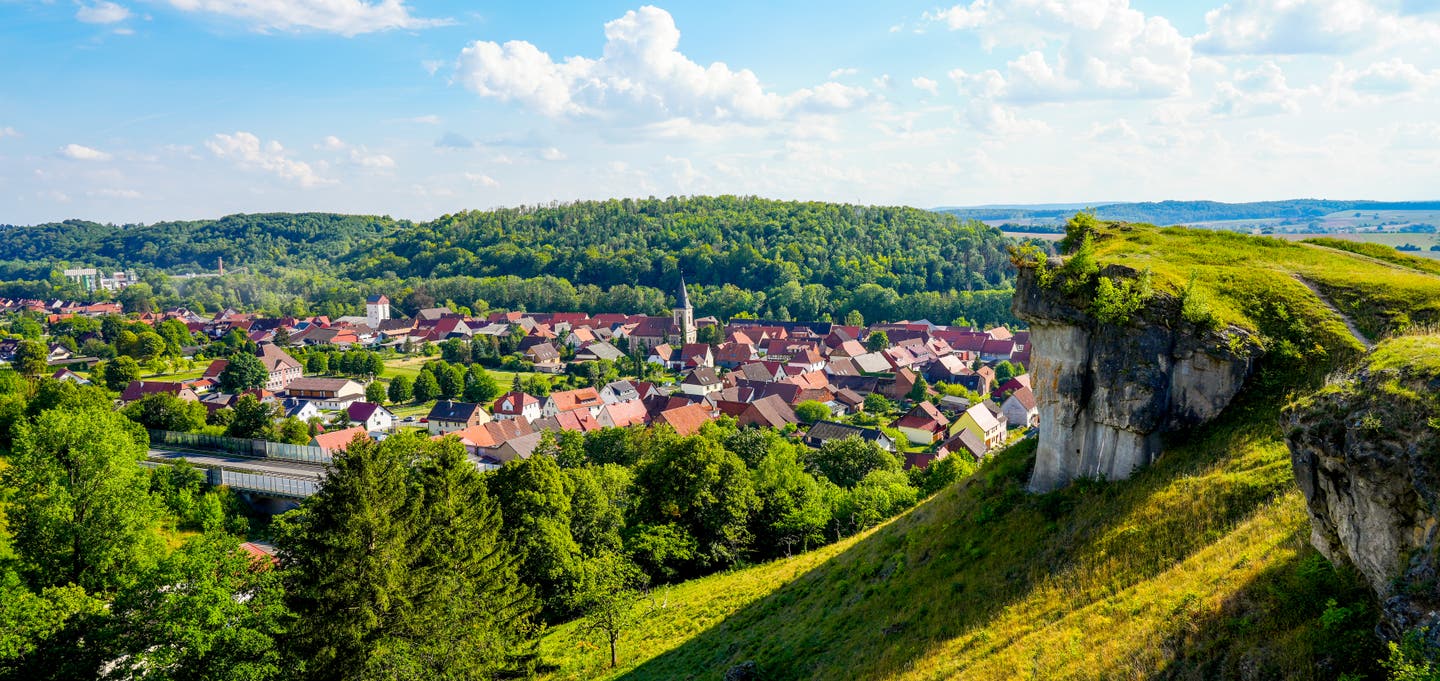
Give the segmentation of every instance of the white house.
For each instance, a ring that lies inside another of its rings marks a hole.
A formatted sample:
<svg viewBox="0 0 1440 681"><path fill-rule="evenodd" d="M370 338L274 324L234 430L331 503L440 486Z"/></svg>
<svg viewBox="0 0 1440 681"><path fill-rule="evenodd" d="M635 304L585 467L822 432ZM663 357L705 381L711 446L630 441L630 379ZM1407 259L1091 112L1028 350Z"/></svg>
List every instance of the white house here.
<svg viewBox="0 0 1440 681"><path fill-rule="evenodd" d="M387 432L393 429L395 424L395 418L393 413L381 405L368 402L357 402L350 405L347 411L347 416L352 424L364 427L367 432Z"/></svg>
<svg viewBox="0 0 1440 681"><path fill-rule="evenodd" d="M680 384L680 391L688 395L703 396L721 391L725 386L712 367L700 367L691 371Z"/></svg>
<svg viewBox="0 0 1440 681"><path fill-rule="evenodd" d="M1033 391L1027 387L1021 387L1013 392L1001 405L1003 413L1010 424L1016 427L1034 427L1039 425L1039 412Z"/></svg>
<svg viewBox="0 0 1440 681"><path fill-rule="evenodd" d="M500 396L493 405L492 409L495 420L504 420L520 418L529 423L541 418L541 403L539 399L526 393L518 391L513 391Z"/></svg>

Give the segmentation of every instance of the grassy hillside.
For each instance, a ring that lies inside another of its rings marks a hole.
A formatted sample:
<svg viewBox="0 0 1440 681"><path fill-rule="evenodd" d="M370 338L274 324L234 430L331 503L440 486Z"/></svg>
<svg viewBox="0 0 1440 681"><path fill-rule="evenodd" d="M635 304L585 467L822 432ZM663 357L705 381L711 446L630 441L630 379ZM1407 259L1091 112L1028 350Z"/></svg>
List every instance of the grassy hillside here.
<svg viewBox="0 0 1440 681"><path fill-rule="evenodd" d="M1352 574L1339 574L1308 545L1309 528L1279 423L1284 404L1314 387L1327 368L1353 360L1360 349L1340 313L1375 337L1436 315L1440 279L1400 263L1318 246L1192 230L1100 225L1091 254L1105 276L1149 270L1156 291L1203 297L1219 318L1257 330L1267 351L1258 380L1214 423L1173 437L1160 461L1123 482L1083 482L1044 496L1024 493L1035 451L1029 441L999 455L972 478L943 491L911 512L869 533L814 553L674 587L657 595L657 609L621 644L622 668L606 671L606 657L568 625L549 631L543 645L555 679L719 679L730 666L753 660L767 679L1261 678L1330 679L1350 671L1371 677L1382 651L1370 635L1377 614L1368 592Z"/></svg>
<svg viewBox="0 0 1440 681"><path fill-rule="evenodd" d="M1316 660L1334 658L1347 671L1380 654L1363 641L1334 649L1320 620L1331 597L1357 613L1329 633L1365 630L1374 617L1363 605L1366 595L1349 576L1337 575L1307 544L1308 526L1272 406L1239 409L1130 481L1081 485L1045 496L1022 493L1033 458L1033 445L1022 445L998 457L971 480L944 491L906 515L861 537L803 556L682 585L660 596L665 604L621 647L627 663L613 673L604 671L605 654L577 639L569 625L548 633L545 654L560 666L552 678L718 679L729 666L753 659L769 679L1112 678L1144 677L1211 678L1251 669L1288 678L1328 678L1310 672Z"/></svg>

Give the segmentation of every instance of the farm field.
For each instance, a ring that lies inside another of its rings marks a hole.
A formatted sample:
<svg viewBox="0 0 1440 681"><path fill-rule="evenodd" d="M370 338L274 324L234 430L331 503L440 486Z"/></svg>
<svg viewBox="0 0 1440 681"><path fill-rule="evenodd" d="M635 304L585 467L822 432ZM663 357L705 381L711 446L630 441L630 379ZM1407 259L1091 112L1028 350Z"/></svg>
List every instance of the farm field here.
<svg viewBox="0 0 1440 681"><path fill-rule="evenodd" d="M1440 251L1430 251L1431 246L1440 245L1440 235L1434 234L1402 233L1381 233L1367 232L1363 233L1301 234L1284 234L1275 236L1289 240L1301 240L1321 236L1350 241L1381 244L1392 247L1396 247L1406 244L1413 244L1420 247L1421 251L1407 251L1408 255L1413 255L1440 259Z"/></svg>

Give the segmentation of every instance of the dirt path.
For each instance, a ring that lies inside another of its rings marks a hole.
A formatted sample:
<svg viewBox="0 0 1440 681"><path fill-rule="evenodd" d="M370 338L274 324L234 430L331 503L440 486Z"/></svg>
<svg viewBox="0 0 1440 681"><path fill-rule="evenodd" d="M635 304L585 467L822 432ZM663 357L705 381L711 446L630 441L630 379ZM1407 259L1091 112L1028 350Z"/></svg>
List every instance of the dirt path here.
<svg viewBox="0 0 1440 681"><path fill-rule="evenodd" d="M1342 311L1314 284L1298 274L1292 274L1294 278L1305 286L1324 304L1340 318L1352 336L1368 350L1373 349L1374 343L1360 330L1351 317Z"/></svg>

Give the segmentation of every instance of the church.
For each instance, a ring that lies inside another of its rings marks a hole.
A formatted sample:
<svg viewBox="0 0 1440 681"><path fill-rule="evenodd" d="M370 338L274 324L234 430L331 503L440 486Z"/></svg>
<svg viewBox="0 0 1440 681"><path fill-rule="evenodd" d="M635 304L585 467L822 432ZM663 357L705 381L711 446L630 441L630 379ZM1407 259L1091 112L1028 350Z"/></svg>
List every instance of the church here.
<svg viewBox="0 0 1440 681"><path fill-rule="evenodd" d="M661 344L690 344L696 342L696 329L694 319L694 312L682 274L680 278L675 306L670 317L645 317L630 334L630 342L632 350L647 350Z"/></svg>

